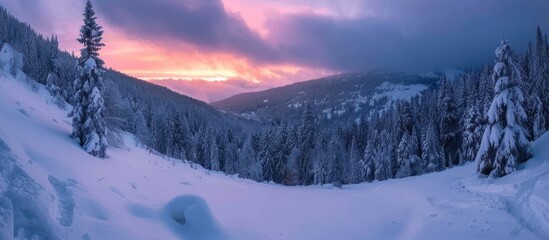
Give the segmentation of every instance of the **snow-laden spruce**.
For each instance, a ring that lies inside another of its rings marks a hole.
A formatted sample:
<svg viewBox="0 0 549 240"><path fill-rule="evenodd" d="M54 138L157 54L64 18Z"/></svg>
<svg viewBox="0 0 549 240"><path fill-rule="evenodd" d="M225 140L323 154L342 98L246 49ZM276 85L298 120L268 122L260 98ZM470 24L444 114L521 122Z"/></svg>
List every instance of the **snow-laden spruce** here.
<svg viewBox="0 0 549 240"><path fill-rule="evenodd" d="M544 39L540 28L538 26L536 36L536 50L535 50L531 65L530 70L531 85L530 94L538 96L542 102L546 105L542 106L543 112L538 114L545 116L549 116L549 51L546 38ZM541 131L545 131L549 126L547 121L545 127Z"/></svg>
<svg viewBox="0 0 549 240"><path fill-rule="evenodd" d="M427 173L440 171L444 169L444 154L441 146L438 140L434 124L430 124L427 129L423 137L422 142L422 147L423 151L422 154L422 158L423 162L427 165L426 170Z"/></svg>
<svg viewBox="0 0 549 240"><path fill-rule="evenodd" d="M476 104L472 104L467 110L466 116L464 120L464 126L465 128L462 134L462 145L460 155L460 163L463 164L468 161L474 160L478 151L480 142L482 138L482 127L481 123L482 121L482 117L480 112Z"/></svg>
<svg viewBox="0 0 549 240"><path fill-rule="evenodd" d="M104 101L99 90L102 85L102 75L104 71L103 61L99 57L98 51L105 45L102 42L102 27L96 23L96 16L90 1L87 0L84 15L84 24L81 28L80 33L80 37L76 40L83 45L77 67L79 76L74 82L74 88L76 92L73 98L74 106L73 110L69 115L72 119L73 132L72 135L85 150L90 154L101 158L106 157L106 149L108 144L106 136L107 130L102 111L104 107Z"/></svg>
<svg viewBox="0 0 549 240"><path fill-rule="evenodd" d="M527 80L525 83L528 91L528 95L526 107L527 114L529 118L529 131L533 138L536 139L545 133L549 127L549 121L545 121L545 117L549 115L549 51L546 39L544 40L543 35L540 28L538 26L536 37L536 46L534 51L532 48L532 44L529 45L524 61L524 70Z"/></svg>
<svg viewBox="0 0 549 240"><path fill-rule="evenodd" d="M525 127L527 118L526 114L523 108L524 97L520 88L521 76L521 71L513 58L513 53L507 41L503 40L495 52L496 56L496 62L492 77L496 84L494 89L495 95L487 115L489 123L486 127L483 136L481 145L476 158L478 165L478 173L495 177L502 177L515 171L518 164L526 161L530 157L529 148L529 142L527 138L527 132Z"/></svg>
<svg viewBox="0 0 549 240"><path fill-rule="evenodd" d="M459 151L460 141L458 132L459 128L459 121L457 111L456 100L454 96L454 92L449 81L446 77L443 77L440 84L438 104L439 102L439 115L440 121L439 125L440 137L440 142L444 151L444 158L446 161L445 167L451 167L459 164Z"/></svg>

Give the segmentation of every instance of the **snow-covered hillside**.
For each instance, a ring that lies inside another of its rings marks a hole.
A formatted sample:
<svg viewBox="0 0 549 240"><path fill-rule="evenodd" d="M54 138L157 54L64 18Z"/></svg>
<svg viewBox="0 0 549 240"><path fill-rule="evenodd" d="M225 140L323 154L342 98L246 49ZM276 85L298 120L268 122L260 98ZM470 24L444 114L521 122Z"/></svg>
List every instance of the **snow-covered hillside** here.
<svg viewBox="0 0 549 240"><path fill-rule="evenodd" d="M333 188L328 186L290 187L244 180L214 172L151 153L137 144L131 134L124 135L125 147L119 149L109 148L107 159L99 159L86 154L69 136L71 128L66 111L58 109L42 86L36 93L27 83L13 78L7 73L0 73L0 239L53 239L309 239L549 239L549 138L547 134L534 144L534 157L517 172L500 179L482 179L475 174L475 163L441 172L417 177Z"/></svg>
<svg viewBox="0 0 549 240"><path fill-rule="evenodd" d="M416 96L420 96L422 92L440 80L442 74L418 75L387 71L367 71L369 72L347 73L339 74L318 79L295 83L290 85L254 92L239 94L211 104L217 108L229 112L236 113L249 118L266 120L275 119L291 122L300 122L307 103L311 103L313 113L322 120L329 122L352 120L369 115L374 112L386 109L398 100L409 100Z"/></svg>

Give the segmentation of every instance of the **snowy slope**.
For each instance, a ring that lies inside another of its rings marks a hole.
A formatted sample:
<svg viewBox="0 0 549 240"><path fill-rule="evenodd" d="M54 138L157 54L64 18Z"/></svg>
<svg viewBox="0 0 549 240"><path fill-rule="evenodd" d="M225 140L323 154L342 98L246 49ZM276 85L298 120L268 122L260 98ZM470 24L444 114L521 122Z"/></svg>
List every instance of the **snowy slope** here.
<svg viewBox="0 0 549 240"><path fill-rule="evenodd" d="M473 164L423 176L366 184L346 186L342 189L332 189L328 186L288 187L265 183L258 183L204 170L200 168L152 154L137 145L130 134L125 136L126 149L109 149L107 159L97 159L86 154L69 136L71 128L67 113L56 108L43 88L36 93L25 83L0 72L0 239L28 239L34 235L43 237L39 239L442 239L549 239L549 134L534 145L535 157L525 165L524 169L504 178L495 180L477 178Z"/></svg>

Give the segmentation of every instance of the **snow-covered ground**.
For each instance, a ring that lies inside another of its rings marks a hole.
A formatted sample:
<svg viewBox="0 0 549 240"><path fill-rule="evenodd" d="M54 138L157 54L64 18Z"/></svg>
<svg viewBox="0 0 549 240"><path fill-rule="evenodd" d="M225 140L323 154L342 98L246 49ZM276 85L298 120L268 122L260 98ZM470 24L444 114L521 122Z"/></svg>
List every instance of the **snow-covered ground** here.
<svg viewBox="0 0 549 240"><path fill-rule="evenodd" d="M409 85L395 84L387 82L383 82L380 86L376 87L376 93L372 96L370 101L370 105L374 105L378 101L383 98L387 98L388 102L387 103L387 107L393 102L399 100L405 100L409 101L412 98L421 94L422 91L426 90L429 86L422 84L413 84Z"/></svg>
<svg viewBox="0 0 549 240"><path fill-rule="evenodd" d="M502 179L479 178L475 173L475 163L424 176L366 184L346 186L341 189L315 186L307 187L288 187L265 183L258 183L212 172L154 154L138 146L130 134L123 135L126 147L120 149L110 148L107 159L94 158L84 152L69 136L71 128L67 112L57 108L43 88L36 92L24 82L0 72L0 239L27 239L35 235L45 239L289 239L549 239L549 134L534 144L534 156L521 170Z"/></svg>

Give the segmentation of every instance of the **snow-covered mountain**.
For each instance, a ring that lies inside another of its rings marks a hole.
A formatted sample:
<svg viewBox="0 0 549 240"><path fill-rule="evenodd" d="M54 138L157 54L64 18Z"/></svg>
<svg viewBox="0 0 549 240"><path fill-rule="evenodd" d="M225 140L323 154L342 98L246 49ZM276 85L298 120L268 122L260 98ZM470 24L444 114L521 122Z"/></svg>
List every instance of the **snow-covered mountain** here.
<svg viewBox="0 0 549 240"><path fill-rule="evenodd" d="M121 148L109 147L107 159L94 158L81 149L70 137L71 127L66 110L59 109L43 85L31 85L23 79L15 79L9 72L1 71L0 79L0 239L256 239L440 239L442 235L446 239L549 239L549 134L545 135L533 144L534 158L519 167L519 171L500 179L480 178L475 172L476 164L469 164L441 172L421 176L333 188L329 185L290 187L266 183L259 183L205 170L199 166L162 156L141 146L131 134L123 133Z"/></svg>
<svg viewBox="0 0 549 240"><path fill-rule="evenodd" d="M338 119L343 120L354 119L369 113L373 110L381 109L397 100L408 99L421 94L421 92L441 78L441 73L418 75L386 71L371 71L356 73L346 73L308 81L300 82L285 86L257 92L239 94L229 98L211 104L222 110L239 114L250 117L258 117L262 119L280 119L292 121L299 120L304 110L305 103L310 101L314 113L324 119Z"/></svg>

